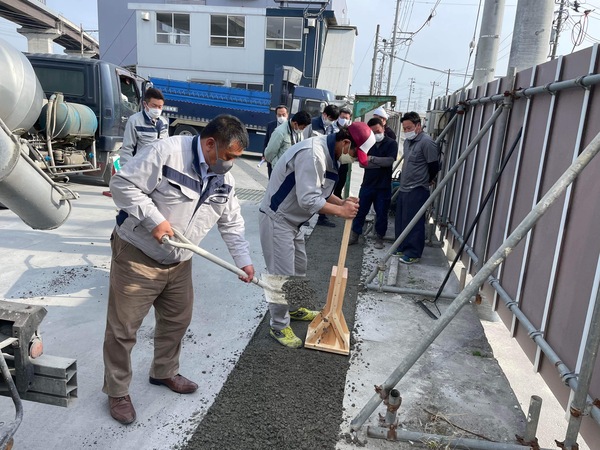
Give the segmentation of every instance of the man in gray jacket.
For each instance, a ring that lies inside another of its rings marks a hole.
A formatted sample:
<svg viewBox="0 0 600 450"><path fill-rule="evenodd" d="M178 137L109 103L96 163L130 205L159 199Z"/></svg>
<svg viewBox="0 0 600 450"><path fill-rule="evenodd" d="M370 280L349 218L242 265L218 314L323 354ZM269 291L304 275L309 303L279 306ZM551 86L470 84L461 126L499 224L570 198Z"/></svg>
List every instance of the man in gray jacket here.
<svg viewBox="0 0 600 450"><path fill-rule="evenodd" d="M154 357L150 371L149 384L163 385L180 394L188 394L196 391L198 385L179 374L179 359L182 339L191 321L194 296L192 281L191 251L162 244L162 236L173 236L173 227L193 242L199 243L213 226L217 226L236 265L248 275L241 280L249 283L254 275L248 244L244 237L244 222L235 193L233 176L227 172L248 145L248 134L242 123L234 116L222 115L212 120L198 136L177 136L160 140L143 148L112 178L110 186L114 201L120 209L111 239L112 254L107 319L103 353L105 367L103 392L108 395L111 417L123 424L132 423L137 416L128 392L132 374L130 354L135 344L137 331L152 305L155 309Z"/></svg>
<svg viewBox="0 0 600 450"><path fill-rule="evenodd" d="M274 130L264 151L264 158L273 168L281 157L289 148L302 140L305 127L309 125L311 121L310 115L304 111L299 111L293 115L291 119L282 123Z"/></svg>
<svg viewBox="0 0 600 450"><path fill-rule="evenodd" d="M268 273L275 275L298 276L305 276L307 267L304 234L299 228L316 213L332 214L348 219L355 217L358 210L358 199L351 197L343 200L332 194L337 180L338 164L350 164L356 156L363 164L367 163L367 152L376 140L367 124L358 122L346 127L341 128L338 133L307 139L291 147L281 158L279 162L273 169L266 193L260 206L259 224L261 245ZM297 337L290 326L290 319L308 321L312 321L318 313L301 307L290 313L288 305L270 303L271 324L270 335L285 347L298 348L302 346L302 340Z"/></svg>

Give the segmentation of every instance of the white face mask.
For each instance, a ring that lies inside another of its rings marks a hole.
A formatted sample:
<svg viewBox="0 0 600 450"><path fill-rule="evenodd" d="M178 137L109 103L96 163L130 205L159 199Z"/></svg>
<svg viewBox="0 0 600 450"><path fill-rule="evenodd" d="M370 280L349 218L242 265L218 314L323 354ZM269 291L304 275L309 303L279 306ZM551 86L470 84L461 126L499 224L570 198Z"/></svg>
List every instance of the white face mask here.
<svg viewBox="0 0 600 450"><path fill-rule="evenodd" d="M417 135L418 134L414 131L410 131L412 132L405 132L404 137L408 140L413 140Z"/></svg>
<svg viewBox="0 0 600 450"><path fill-rule="evenodd" d="M348 153L344 153L343 149L342 152L342 153L339 158L338 161L340 164L351 164L354 162L354 158L349 154L349 151L350 147L348 147Z"/></svg>
<svg viewBox="0 0 600 450"><path fill-rule="evenodd" d="M328 119L324 116L323 115L322 119L325 127L327 127L331 125L332 123L332 121Z"/></svg>
<svg viewBox="0 0 600 450"><path fill-rule="evenodd" d="M349 154L348 153L344 153L340 155L339 160L338 160L340 164L351 164L354 162L354 158Z"/></svg>
<svg viewBox="0 0 600 450"><path fill-rule="evenodd" d="M374 135L376 142L381 142L384 138L384 133L376 133L378 134L374 134Z"/></svg>
<svg viewBox="0 0 600 450"><path fill-rule="evenodd" d="M151 119L156 119L161 116L162 111L160 108L148 108L146 112Z"/></svg>
<svg viewBox="0 0 600 450"><path fill-rule="evenodd" d="M338 125L342 127L350 124L350 119L343 118L339 118L337 121Z"/></svg>
<svg viewBox="0 0 600 450"><path fill-rule="evenodd" d="M277 116L276 121L277 119L278 124L280 124L284 123L287 119L287 117L285 116Z"/></svg>

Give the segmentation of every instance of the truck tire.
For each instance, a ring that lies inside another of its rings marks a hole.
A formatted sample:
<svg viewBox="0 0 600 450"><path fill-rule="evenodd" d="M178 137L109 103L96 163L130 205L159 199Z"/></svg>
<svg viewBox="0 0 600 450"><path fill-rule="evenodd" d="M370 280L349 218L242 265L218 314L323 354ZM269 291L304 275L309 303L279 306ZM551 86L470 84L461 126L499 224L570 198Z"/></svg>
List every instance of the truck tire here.
<svg viewBox="0 0 600 450"><path fill-rule="evenodd" d="M199 134L199 130L194 127L190 125L178 125L175 130L173 134L174 135L194 136Z"/></svg>

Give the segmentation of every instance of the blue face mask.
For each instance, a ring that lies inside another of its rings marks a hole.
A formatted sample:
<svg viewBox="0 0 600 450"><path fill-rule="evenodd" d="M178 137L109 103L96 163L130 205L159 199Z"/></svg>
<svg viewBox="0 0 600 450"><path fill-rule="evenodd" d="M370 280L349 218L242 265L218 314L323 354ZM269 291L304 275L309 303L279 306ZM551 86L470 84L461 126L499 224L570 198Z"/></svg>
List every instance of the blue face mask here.
<svg viewBox="0 0 600 450"><path fill-rule="evenodd" d="M215 164L209 166L210 171L216 174L222 175L226 173L232 169L234 163L234 159L226 161L220 158L218 152L218 147L215 140L215 148L217 155L217 160Z"/></svg>

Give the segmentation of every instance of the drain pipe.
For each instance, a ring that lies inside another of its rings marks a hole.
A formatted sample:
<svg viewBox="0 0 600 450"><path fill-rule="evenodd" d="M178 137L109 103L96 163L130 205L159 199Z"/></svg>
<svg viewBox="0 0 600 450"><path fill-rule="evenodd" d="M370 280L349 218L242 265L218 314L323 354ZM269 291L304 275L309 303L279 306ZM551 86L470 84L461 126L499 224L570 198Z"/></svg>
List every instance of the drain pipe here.
<svg viewBox="0 0 600 450"><path fill-rule="evenodd" d="M529 336L536 344L548 359L550 363L555 366L561 378L572 390L576 391L579 384L577 380L577 376L567 367L549 344L544 338L542 334L532 323L519 308L518 304L512 298L504 289L497 278L490 275L487 280L497 293L499 298L503 301L512 314L514 314L519 322L526 330ZM593 405L590 414L595 421L600 424L600 404L595 404L593 399L587 395L587 402ZM464 242L463 238L453 226L447 227L460 243ZM470 247L465 246L465 250L474 262L477 263L479 259ZM581 371L589 363L584 360ZM598 320L596 328L600 329L600 323Z"/></svg>
<svg viewBox="0 0 600 450"><path fill-rule="evenodd" d="M425 203L409 223L382 258L377 266L368 277L365 283L367 285L371 283L382 266L384 267L386 262L396 250L400 244L412 230L416 224L426 212L429 207L440 194L446 185L450 180L454 174L466 160L471 153L478 145L481 140L505 108L501 106L496 109L491 117L484 125L453 166L448 172Z"/></svg>
<svg viewBox="0 0 600 450"><path fill-rule="evenodd" d="M436 324L420 341L418 345L411 350L405 358L382 385L378 387L377 392L367 403L350 424L351 431L356 431L360 428L375 410L383 399L387 398L391 389L393 389L450 322L478 291L480 287L505 259L545 213L554 202L569 186L600 150L600 134L599 132L583 151L507 238L465 288L449 306Z"/></svg>

